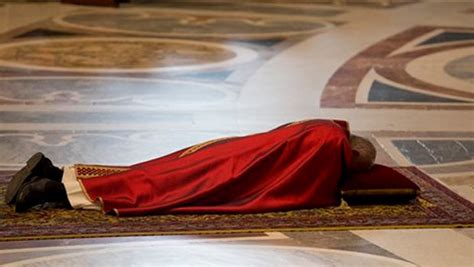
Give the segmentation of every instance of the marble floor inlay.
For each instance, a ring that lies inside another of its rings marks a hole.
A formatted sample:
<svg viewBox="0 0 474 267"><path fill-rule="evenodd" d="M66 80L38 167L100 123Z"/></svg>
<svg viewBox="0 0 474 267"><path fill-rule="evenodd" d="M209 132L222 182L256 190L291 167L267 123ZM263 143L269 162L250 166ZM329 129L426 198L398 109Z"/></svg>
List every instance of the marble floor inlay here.
<svg viewBox="0 0 474 267"><path fill-rule="evenodd" d="M224 46L203 42L166 39L132 38L76 38L72 37L62 39L25 41L6 44L0 46L0 65L16 68L26 68L39 70L60 71L95 72L138 72L185 71L209 68L241 63L256 58L256 53L248 49L230 46Z"/></svg>
<svg viewBox="0 0 474 267"><path fill-rule="evenodd" d="M156 79L139 79L135 78L79 77L74 76L70 77L63 76L53 77L40 76L36 77L24 76L26 77L0 78L0 104L20 104L35 105L56 104L83 105L140 105L154 107L170 106L171 101L173 107L180 106L184 107L215 105L232 102L237 96L232 87L224 85L217 85L187 81Z"/></svg>
<svg viewBox="0 0 474 267"><path fill-rule="evenodd" d="M474 54L473 46L474 34L473 28L443 28L420 26L403 32L372 46L349 61L332 77L327 86L321 101L323 106L334 107L341 107L347 105L389 107L396 103L398 108L407 107L433 105L444 105L444 108L455 107L471 108L474 98L470 57ZM352 76L344 75L348 72L356 74Z"/></svg>
<svg viewBox="0 0 474 267"><path fill-rule="evenodd" d="M328 21L298 17L290 18L276 15L260 14L225 14L217 12L201 11L185 11L169 10L157 7L154 11L135 9L125 12L84 12L55 18L55 22L61 26L91 31L115 33L143 34L167 37L222 37L236 39L259 39L273 37L286 36L305 33L313 33L323 28L333 26Z"/></svg>

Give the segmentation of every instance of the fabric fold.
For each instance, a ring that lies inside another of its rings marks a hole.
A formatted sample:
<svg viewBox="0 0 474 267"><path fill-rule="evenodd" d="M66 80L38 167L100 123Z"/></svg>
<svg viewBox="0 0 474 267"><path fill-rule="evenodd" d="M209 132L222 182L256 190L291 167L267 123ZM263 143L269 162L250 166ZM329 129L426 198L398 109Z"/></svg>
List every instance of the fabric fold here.
<svg viewBox="0 0 474 267"><path fill-rule="evenodd" d="M342 176L351 159L348 124L342 121L320 120L310 120L282 126L268 132L248 136L214 140L184 149L163 157L130 166L128 170L118 173L87 179L81 179L86 194L93 200L101 199L105 212L110 212L125 216L151 214L186 213L250 213L280 211L336 205L340 204L340 187Z"/></svg>

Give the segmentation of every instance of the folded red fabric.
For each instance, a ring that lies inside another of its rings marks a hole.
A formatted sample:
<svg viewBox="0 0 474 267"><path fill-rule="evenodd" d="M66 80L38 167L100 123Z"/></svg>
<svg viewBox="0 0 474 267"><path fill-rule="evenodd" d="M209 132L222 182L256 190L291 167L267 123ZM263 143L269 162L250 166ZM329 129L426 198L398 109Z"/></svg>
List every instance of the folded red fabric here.
<svg viewBox="0 0 474 267"><path fill-rule="evenodd" d="M345 180L342 186L341 194L344 200L349 204L373 204L396 203L406 202L415 199L421 189L413 182L392 168L383 165L375 164L369 171L352 174Z"/></svg>
<svg viewBox="0 0 474 267"><path fill-rule="evenodd" d="M131 166L125 171L108 175L80 180L87 196L93 201L100 200L103 205L104 211L122 216L128 216L152 214L201 213L257 213L334 206L340 205L340 186L344 171L351 161L351 151L349 139L348 123L328 120L310 120L284 125L268 132L241 137L213 140L187 148L163 157Z"/></svg>

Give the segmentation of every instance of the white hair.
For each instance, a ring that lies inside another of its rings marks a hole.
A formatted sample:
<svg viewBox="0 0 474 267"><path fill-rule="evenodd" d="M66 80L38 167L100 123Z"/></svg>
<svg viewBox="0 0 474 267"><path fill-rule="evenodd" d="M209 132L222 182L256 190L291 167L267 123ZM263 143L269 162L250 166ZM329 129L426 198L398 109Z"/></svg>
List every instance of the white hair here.
<svg viewBox="0 0 474 267"><path fill-rule="evenodd" d="M358 155L354 155L353 158L352 166L354 170L366 170L370 168L374 163L376 156L376 150L373 144L368 140L359 136L355 135L351 135L350 141L351 147Z"/></svg>

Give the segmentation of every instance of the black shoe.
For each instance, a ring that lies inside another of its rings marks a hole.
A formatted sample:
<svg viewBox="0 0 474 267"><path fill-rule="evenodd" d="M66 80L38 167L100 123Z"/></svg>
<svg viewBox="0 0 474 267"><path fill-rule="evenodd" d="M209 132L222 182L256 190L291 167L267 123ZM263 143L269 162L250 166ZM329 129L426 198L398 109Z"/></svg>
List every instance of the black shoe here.
<svg viewBox="0 0 474 267"><path fill-rule="evenodd" d="M48 178L39 177L35 176L28 182L22 185L16 198L15 212L23 212L35 206L44 204L48 202L52 202L57 203L64 204L68 203L67 196L64 185L60 182L52 180Z"/></svg>
<svg viewBox="0 0 474 267"><path fill-rule="evenodd" d="M62 177L63 171L52 164L51 160L46 157L41 153L36 153L28 160L26 166L14 175L11 181L9 182L5 196L5 202L8 204L13 204L22 185L32 180L31 179L35 176L47 177L55 181L61 181Z"/></svg>

